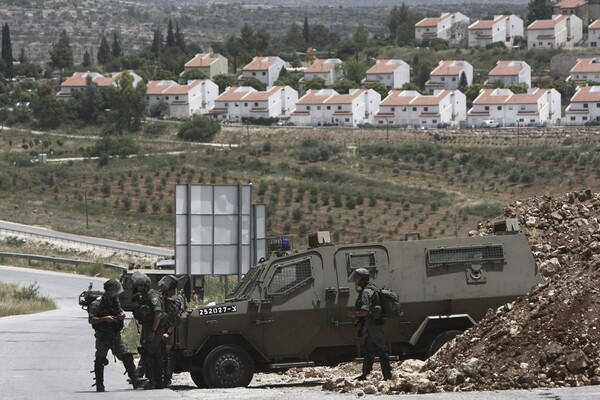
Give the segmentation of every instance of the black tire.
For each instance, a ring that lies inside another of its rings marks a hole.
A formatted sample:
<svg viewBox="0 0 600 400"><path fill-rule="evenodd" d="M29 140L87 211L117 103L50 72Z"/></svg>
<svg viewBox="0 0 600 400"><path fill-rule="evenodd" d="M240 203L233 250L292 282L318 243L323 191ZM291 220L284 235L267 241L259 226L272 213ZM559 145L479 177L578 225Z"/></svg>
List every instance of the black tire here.
<svg viewBox="0 0 600 400"><path fill-rule="evenodd" d="M432 340L427 352L426 356L428 358L435 354L442 346L453 339L457 336L463 333L463 331L457 330L449 330L443 332L437 336Z"/></svg>
<svg viewBox="0 0 600 400"><path fill-rule="evenodd" d="M203 375L202 369L201 369L197 367L192 367L190 374L191 378L198 388L206 388L208 387Z"/></svg>
<svg viewBox="0 0 600 400"><path fill-rule="evenodd" d="M241 347L234 345L221 345L212 350L205 359L202 370L204 380L209 388L222 388L247 387L252 379L254 371L253 361L249 354Z"/></svg>

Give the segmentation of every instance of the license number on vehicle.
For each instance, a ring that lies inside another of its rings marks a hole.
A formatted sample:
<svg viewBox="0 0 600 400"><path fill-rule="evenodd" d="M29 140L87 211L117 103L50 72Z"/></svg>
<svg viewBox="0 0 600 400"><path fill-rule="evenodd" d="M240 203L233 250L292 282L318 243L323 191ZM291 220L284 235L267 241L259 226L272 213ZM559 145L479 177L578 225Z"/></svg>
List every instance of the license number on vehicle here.
<svg viewBox="0 0 600 400"><path fill-rule="evenodd" d="M237 307L236 305L233 305L229 306L225 306L215 307L205 308L199 309L199 316L210 315L229 313L232 313L237 312Z"/></svg>

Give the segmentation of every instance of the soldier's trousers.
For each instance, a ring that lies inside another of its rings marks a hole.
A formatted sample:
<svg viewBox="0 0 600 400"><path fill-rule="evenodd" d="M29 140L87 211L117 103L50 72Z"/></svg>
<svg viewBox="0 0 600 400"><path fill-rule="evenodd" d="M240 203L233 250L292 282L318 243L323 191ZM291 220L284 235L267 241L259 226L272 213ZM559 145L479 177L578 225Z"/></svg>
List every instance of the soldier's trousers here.
<svg viewBox="0 0 600 400"><path fill-rule="evenodd" d="M129 353L126 345L119 332L114 334L101 332L95 332L96 344L96 349L95 356L97 360L106 359L109 349L116 358L123 361L123 356L128 353Z"/></svg>
<svg viewBox="0 0 600 400"><path fill-rule="evenodd" d="M142 346L144 349L144 358L146 358L146 365L147 369L146 374L151 383L152 383L156 386L162 386L163 377L163 364L161 342L161 338L164 331L160 328L155 334L153 342L149 340L150 329L143 327L142 334Z"/></svg>
<svg viewBox="0 0 600 400"><path fill-rule="evenodd" d="M385 334L382 326L369 326L367 331L365 343L365 354L363 360L362 372L363 376L367 376L372 370L375 358L379 356L381 368L384 379L391 379L391 368L389 358L388 350L386 345Z"/></svg>

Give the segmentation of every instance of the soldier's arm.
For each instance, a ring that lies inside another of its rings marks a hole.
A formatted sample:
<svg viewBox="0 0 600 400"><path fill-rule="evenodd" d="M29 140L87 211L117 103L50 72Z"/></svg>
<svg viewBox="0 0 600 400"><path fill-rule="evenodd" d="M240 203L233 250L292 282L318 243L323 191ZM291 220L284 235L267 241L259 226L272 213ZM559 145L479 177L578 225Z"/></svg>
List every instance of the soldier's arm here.
<svg viewBox="0 0 600 400"><path fill-rule="evenodd" d="M156 332L162 318L162 312L159 310L154 312L154 316L152 328L152 332Z"/></svg>
<svg viewBox="0 0 600 400"><path fill-rule="evenodd" d="M114 318L112 316L100 317L97 316L98 312L98 307L93 304L89 306L88 317L88 322L92 325L104 322L114 322Z"/></svg>

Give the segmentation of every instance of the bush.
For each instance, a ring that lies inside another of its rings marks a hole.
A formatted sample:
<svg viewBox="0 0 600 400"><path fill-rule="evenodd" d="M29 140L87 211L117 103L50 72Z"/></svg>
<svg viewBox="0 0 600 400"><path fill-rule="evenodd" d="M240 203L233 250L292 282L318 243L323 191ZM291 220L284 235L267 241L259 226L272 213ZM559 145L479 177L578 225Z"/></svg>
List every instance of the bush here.
<svg viewBox="0 0 600 400"><path fill-rule="evenodd" d="M191 120L184 123L179 130L177 135L180 139L189 141L206 142L210 142L220 130L220 125L211 118L203 116L194 116Z"/></svg>
<svg viewBox="0 0 600 400"><path fill-rule="evenodd" d="M167 128L167 124L163 123L149 123L151 124L146 124L144 128L144 133L150 136L158 136L165 132Z"/></svg>

